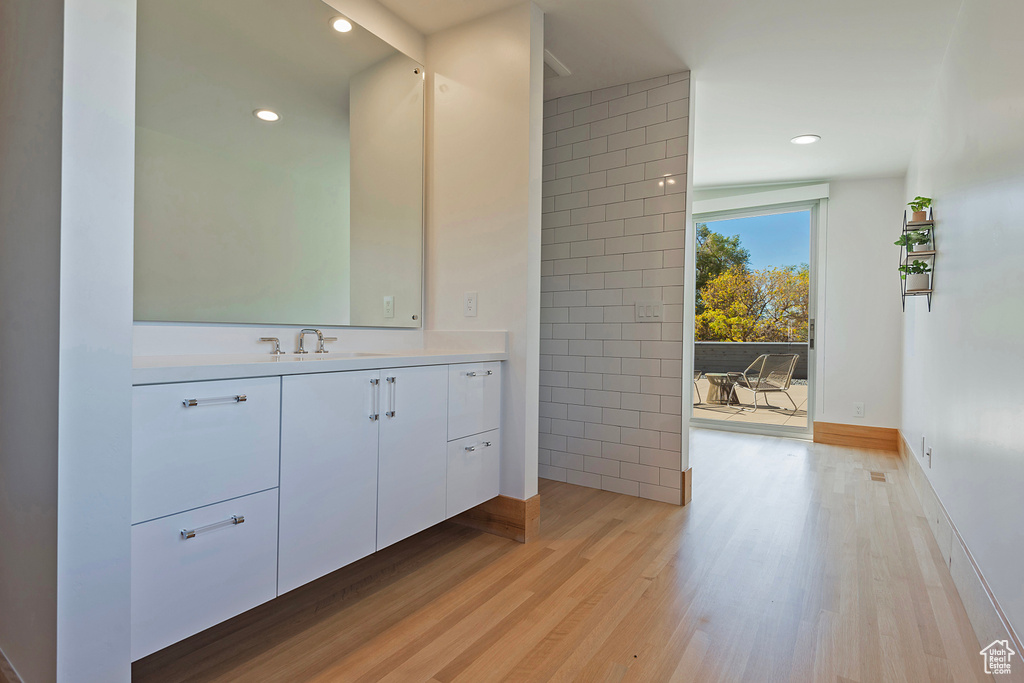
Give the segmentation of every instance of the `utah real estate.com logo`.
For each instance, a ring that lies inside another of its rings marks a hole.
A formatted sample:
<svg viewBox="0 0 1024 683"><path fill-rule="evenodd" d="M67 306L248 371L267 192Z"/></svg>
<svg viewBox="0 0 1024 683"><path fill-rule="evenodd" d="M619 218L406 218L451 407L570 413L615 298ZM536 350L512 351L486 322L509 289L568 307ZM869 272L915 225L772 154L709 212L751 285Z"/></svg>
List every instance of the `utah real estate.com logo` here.
<svg viewBox="0 0 1024 683"><path fill-rule="evenodd" d="M990 675L1011 674L1011 658L1017 653L1010 648L1008 640L996 640L981 650L980 653L984 658L984 673Z"/></svg>

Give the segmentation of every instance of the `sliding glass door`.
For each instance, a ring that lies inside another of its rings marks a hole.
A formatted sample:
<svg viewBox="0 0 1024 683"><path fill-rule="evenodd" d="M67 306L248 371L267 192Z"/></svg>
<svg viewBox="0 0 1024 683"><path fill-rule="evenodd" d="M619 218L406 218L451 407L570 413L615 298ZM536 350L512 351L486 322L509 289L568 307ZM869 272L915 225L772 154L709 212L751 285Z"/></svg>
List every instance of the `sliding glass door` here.
<svg viewBox="0 0 1024 683"><path fill-rule="evenodd" d="M814 254L816 206L803 206L698 216L696 220L696 285L694 289L693 408L693 425L775 434L809 434L811 427L813 398Z"/></svg>

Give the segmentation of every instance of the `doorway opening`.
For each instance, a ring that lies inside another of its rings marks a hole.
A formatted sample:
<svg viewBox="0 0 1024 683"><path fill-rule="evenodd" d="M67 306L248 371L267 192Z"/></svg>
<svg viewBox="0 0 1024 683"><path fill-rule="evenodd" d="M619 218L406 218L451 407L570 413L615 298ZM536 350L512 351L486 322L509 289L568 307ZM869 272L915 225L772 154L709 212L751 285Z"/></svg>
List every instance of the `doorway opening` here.
<svg viewBox="0 0 1024 683"><path fill-rule="evenodd" d="M816 210L814 206L792 207L696 216L696 286L694 290L693 404L691 420L694 425L771 434L808 435L812 427L814 355L814 247Z"/></svg>

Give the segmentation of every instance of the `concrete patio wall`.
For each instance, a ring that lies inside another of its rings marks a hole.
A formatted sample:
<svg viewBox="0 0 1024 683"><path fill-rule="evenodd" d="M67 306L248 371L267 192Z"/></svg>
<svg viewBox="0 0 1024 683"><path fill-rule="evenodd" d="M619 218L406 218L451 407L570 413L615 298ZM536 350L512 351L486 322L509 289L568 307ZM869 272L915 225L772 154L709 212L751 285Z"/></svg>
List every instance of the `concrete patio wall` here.
<svg viewBox="0 0 1024 683"><path fill-rule="evenodd" d="M694 371L719 372L742 371L761 354L790 354L795 353L799 355L793 377L797 379L807 379L808 344L804 343L736 342L694 342Z"/></svg>

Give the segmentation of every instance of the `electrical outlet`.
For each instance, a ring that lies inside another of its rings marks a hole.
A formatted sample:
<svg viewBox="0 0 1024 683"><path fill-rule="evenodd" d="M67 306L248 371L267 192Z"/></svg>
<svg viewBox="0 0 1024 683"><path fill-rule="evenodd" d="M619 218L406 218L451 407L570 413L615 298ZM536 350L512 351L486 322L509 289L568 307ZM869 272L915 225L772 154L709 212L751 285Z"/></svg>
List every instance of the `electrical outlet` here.
<svg viewBox="0 0 1024 683"><path fill-rule="evenodd" d="M637 302L635 305L635 321L640 322L652 322L661 321L663 314L663 306L662 302Z"/></svg>
<svg viewBox="0 0 1024 683"><path fill-rule="evenodd" d="M383 302L383 312L384 318L395 318L395 313L394 296L389 295L384 297Z"/></svg>
<svg viewBox="0 0 1024 683"><path fill-rule="evenodd" d="M477 292L465 292L464 297L464 317L477 317L478 301L478 297Z"/></svg>
<svg viewBox="0 0 1024 683"><path fill-rule="evenodd" d="M865 417L865 402L853 402L853 417L857 418L861 418Z"/></svg>
<svg viewBox="0 0 1024 683"><path fill-rule="evenodd" d="M929 468L933 467L932 466L932 448L928 447L926 451L927 463Z"/></svg>

